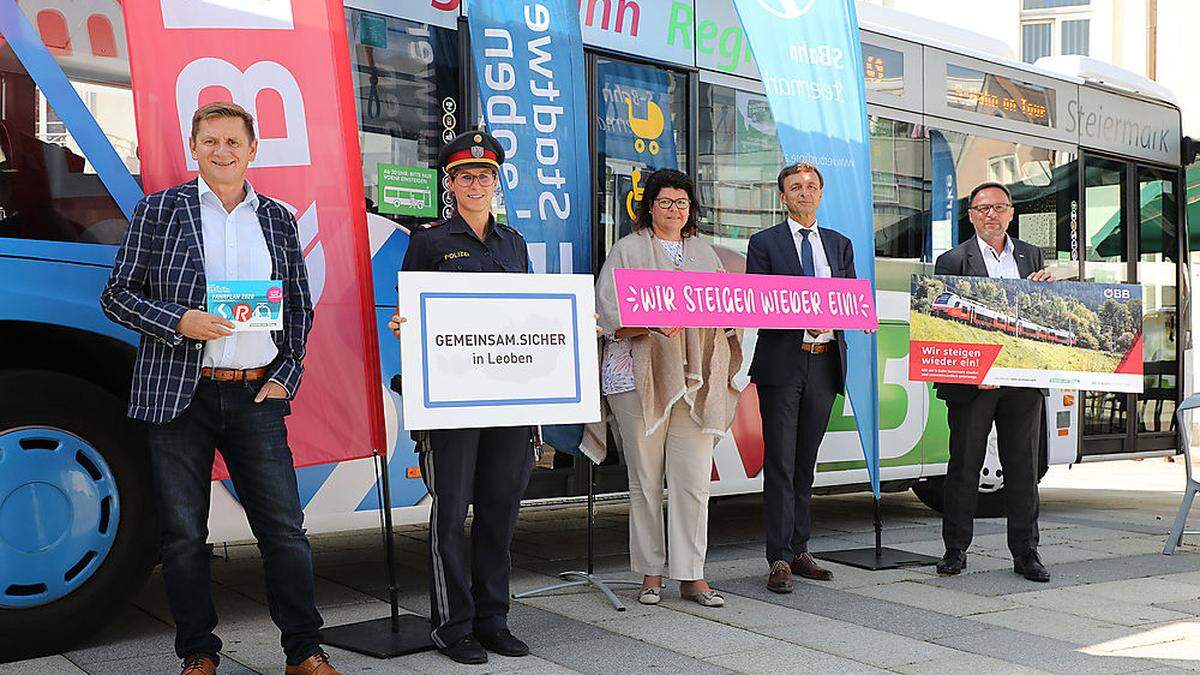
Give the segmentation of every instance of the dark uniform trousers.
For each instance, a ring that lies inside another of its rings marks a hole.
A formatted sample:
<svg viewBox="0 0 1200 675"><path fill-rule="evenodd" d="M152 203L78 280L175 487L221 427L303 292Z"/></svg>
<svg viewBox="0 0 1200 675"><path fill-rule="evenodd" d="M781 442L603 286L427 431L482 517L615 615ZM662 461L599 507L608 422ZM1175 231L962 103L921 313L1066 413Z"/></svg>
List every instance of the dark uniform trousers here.
<svg viewBox="0 0 1200 675"><path fill-rule="evenodd" d="M509 550L522 496L530 479L533 463L530 427L524 426L435 430L429 432L429 449L419 454L423 478L432 499L429 539L431 556L430 583L432 638L439 647L451 645L473 632L478 635L507 628L511 563ZM471 581L467 580L464 526L468 505L473 504Z"/></svg>
<svg viewBox="0 0 1200 675"><path fill-rule="evenodd" d="M806 551L811 532L810 502L818 450L825 434L836 393L840 367L836 343L829 343L833 348L819 354L800 351L796 383L781 385L756 385L763 424L764 456L764 502L767 559L769 564L779 560L788 561Z"/></svg>
<svg viewBox="0 0 1200 675"><path fill-rule="evenodd" d="M950 435L949 442L950 458L944 485L943 538L946 549L967 550L973 538L973 525L977 504L980 472L986 455L987 440L994 420L997 431L999 456L1003 472L1009 550L1015 557L1037 548L1039 537L1037 522L1039 509L1038 480L1038 458L1040 425L1035 423L1042 413L1043 394L1037 389L1014 387L1002 387L992 390L979 390L977 395L964 400L947 400Z"/></svg>

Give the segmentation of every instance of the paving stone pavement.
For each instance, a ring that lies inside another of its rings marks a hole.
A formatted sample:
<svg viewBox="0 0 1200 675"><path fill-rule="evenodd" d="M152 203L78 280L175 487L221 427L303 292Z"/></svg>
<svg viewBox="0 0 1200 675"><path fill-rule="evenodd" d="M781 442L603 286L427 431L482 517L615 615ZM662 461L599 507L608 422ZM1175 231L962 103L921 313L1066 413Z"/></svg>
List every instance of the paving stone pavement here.
<svg viewBox="0 0 1200 675"><path fill-rule="evenodd" d="M1200 671L1200 537L1166 558L1159 552L1179 504L1183 466L1155 459L1052 469L1042 484L1042 551L1054 577L1049 584L1031 584L1011 572L1002 520L980 520L965 575L940 579L930 567L872 572L831 564L836 578L827 584L798 580L795 593L780 596L766 590L761 538L761 499L755 495L717 499L711 506L708 577L727 597L724 609L705 608L679 598L677 585L670 582L659 607L640 606L632 589L618 592L629 610L617 613L600 594L575 588L512 602L510 628L530 643L533 655L519 659L493 657L486 666L461 667L432 652L383 661L330 648L335 664L346 673L730 673L878 673L1047 672L1162 673ZM158 572L98 636L61 655L0 665L0 674L169 673L179 669L172 648L173 630ZM281 673L278 633L268 617L257 548L247 544L222 548L214 566L214 588L225 646L220 673ZM377 532L313 536L318 601L328 626L386 616L388 608ZM527 509L521 516L513 552L513 591L523 591L555 582L557 571L584 568L585 514L580 506ZM814 502L813 552L872 544L870 500L866 495L820 496ZM941 554L940 518L907 493L885 495L885 544L914 552ZM595 570L605 578L628 579L627 505L613 501L598 506ZM428 612L423 526L398 528L400 600L406 611ZM1200 529L1200 507L1190 527Z"/></svg>

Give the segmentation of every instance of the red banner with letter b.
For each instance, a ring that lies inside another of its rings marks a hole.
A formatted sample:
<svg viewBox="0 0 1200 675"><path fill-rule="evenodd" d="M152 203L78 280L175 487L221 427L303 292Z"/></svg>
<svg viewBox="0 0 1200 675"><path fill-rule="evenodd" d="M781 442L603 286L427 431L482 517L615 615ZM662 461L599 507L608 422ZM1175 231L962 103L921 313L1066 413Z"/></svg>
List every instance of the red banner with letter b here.
<svg viewBox="0 0 1200 675"><path fill-rule="evenodd" d="M303 466L363 457L385 447L378 346L375 340L369 253L360 158L342 0L141 0L124 4L144 188L148 194L194 178L198 169L187 147L192 112L203 103L231 99L252 113L258 122L259 151L247 175L257 191L287 205L296 215L315 308L315 323L309 336L304 378L288 423L295 465ZM217 465L215 477L227 475L223 465Z"/></svg>

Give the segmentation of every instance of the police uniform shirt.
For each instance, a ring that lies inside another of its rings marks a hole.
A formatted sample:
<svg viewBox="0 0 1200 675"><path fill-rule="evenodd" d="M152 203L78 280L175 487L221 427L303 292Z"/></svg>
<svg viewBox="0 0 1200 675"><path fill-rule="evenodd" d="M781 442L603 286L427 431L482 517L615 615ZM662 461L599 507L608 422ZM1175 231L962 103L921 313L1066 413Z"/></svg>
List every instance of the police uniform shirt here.
<svg viewBox="0 0 1200 675"><path fill-rule="evenodd" d="M435 222L428 228L414 230L402 265L402 271L495 272L528 273L528 254L526 242L518 231L506 225L496 223L494 217L490 216L485 236L480 240L465 220L457 213L448 220Z"/></svg>

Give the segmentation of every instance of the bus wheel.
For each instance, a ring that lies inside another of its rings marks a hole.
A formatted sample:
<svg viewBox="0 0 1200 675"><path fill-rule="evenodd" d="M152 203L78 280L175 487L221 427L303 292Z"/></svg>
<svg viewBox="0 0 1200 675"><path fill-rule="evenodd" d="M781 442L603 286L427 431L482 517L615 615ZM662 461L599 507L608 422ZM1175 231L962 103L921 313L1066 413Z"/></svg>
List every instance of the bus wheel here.
<svg viewBox="0 0 1200 675"><path fill-rule="evenodd" d="M0 373L0 632L7 646L0 661L21 659L65 651L115 616L126 601L138 592L156 559L157 533L145 446L126 422L124 407L117 398L85 380L53 372L25 370Z"/></svg>
<svg viewBox="0 0 1200 675"><path fill-rule="evenodd" d="M1006 515L1004 486L992 487L981 484L977 504L975 518L998 518ZM942 514L944 507L944 476L937 476L919 482L911 488L919 500L932 510ZM1039 479L1045 475L1046 471L1044 465L1040 471Z"/></svg>

